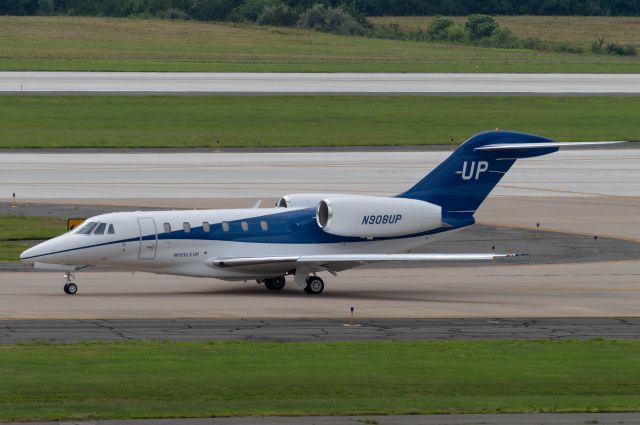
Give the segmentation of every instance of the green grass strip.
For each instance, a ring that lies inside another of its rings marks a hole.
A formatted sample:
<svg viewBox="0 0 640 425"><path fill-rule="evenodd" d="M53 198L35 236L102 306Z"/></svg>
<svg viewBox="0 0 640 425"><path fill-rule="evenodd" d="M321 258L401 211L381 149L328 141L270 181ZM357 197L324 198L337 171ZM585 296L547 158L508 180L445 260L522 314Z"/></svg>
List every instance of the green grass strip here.
<svg viewBox="0 0 640 425"><path fill-rule="evenodd" d="M5 345L0 347L0 420L170 417L188 417L230 415L282 415L486 412L638 411L640 407L640 341L591 340L590 341L440 341L404 342L278 343L234 342L151 342Z"/></svg>
<svg viewBox="0 0 640 425"><path fill-rule="evenodd" d="M20 254L30 246L26 243L22 242L12 242L0 241L0 262L19 262Z"/></svg>
<svg viewBox="0 0 640 425"><path fill-rule="evenodd" d="M0 215L0 241L36 240L47 239L60 235L66 231L66 220L55 217L30 217L7 215Z"/></svg>
<svg viewBox="0 0 640 425"><path fill-rule="evenodd" d="M198 96L192 97L170 96L0 96L0 108L3 118L0 122L1 148L107 147L116 148L153 147L157 148L226 147L362 146L442 144L458 144L479 131L498 128L536 133L564 141L595 140L640 140L640 120L636 119L640 106L640 97L433 97L411 96Z"/></svg>
<svg viewBox="0 0 640 425"><path fill-rule="evenodd" d="M66 231L66 220L54 217L27 217L7 215L0 215L0 262L15 262L19 260L20 253L27 249L30 245L21 241L48 239L60 235Z"/></svg>

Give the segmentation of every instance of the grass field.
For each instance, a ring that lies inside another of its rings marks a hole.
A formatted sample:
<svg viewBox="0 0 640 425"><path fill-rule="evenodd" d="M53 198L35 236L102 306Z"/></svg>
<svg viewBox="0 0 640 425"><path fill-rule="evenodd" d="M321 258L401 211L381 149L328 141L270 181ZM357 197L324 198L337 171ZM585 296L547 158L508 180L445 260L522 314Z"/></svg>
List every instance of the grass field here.
<svg viewBox="0 0 640 425"><path fill-rule="evenodd" d="M30 246L26 243L20 241L31 240L37 240L48 239L60 235L66 231L66 223L64 219L47 217L23 217L7 215L0 215L0 262L12 262L19 261L19 254Z"/></svg>
<svg viewBox="0 0 640 425"><path fill-rule="evenodd" d="M640 121L636 118L640 106L640 97L459 97L383 96L360 97L340 96L266 96L262 97L228 96L165 97L145 96L32 96L0 96L0 114L1 148L100 147L130 148L139 147L212 147L331 146L458 144L479 131L500 128L537 133L564 141L593 140L640 140Z"/></svg>
<svg viewBox="0 0 640 425"><path fill-rule="evenodd" d="M599 72L627 73L640 72L640 60L636 58L621 58L599 55L583 55L508 49L492 49L444 44L410 42L332 35L307 30L183 21L73 17L4 17L0 18L0 70L183 71L334 72Z"/></svg>
<svg viewBox="0 0 640 425"><path fill-rule="evenodd" d="M640 48L640 17L546 16L497 16L497 20L501 26L510 28L516 35L524 38L529 37L537 37L543 40L558 42L567 42L584 47L589 48L592 42L602 36L608 41L633 45ZM426 16L410 17L374 17L368 18L375 24L399 23L404 29L411 30L418 28L426 29L435 17ZM467 17L449 17L456 22L463 25Z"/></svg>
<svg viewBox="0 0 640 425"><path fill-rule="evenodd" d="M182 343L87 343L68 345L29 344L0 346L1 379L0 383L0 420L148 417L185 417L221 415L295 415L336 414L492 412L636 411L640 409L640 341L591 340L587 341L441 341L417 342L280 343L244 342Z"/></svg>

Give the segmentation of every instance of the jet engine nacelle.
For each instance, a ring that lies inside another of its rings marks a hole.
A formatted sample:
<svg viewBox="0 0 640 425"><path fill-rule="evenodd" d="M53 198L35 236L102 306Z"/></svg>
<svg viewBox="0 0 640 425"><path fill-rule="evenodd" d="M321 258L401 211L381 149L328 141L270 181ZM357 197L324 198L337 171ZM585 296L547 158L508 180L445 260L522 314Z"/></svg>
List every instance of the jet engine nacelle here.
<svg viewBox="0 0 640 425"><path fill-rule="evenodd" d="M334 194L304 193L300 193L298 194L288 194L281 197L276 203L276 207L295 208L315 208L321 200L331 197L332 198L346 196L350 196L352 195Z"/></svg>
<svg viewBox="0 0 640 425"><path fill-rule="evenodd" d="M322 199L318 204L316 211L316 219L318 226L328 233L340 236L370 238L399 236L422 232L442 226L441 207L427 202L417 200L401 198L389 198L365 196L352 196Z"/></svg>

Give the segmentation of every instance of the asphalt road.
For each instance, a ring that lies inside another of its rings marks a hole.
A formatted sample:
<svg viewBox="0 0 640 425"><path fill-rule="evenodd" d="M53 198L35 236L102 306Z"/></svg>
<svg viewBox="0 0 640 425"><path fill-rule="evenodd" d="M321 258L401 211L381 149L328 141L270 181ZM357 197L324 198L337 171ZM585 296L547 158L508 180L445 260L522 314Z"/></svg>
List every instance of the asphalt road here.
<svg viewBox="0 0 640 425"><path fill-rule="evenodd" d="M0 344L27 342L44 342L67 343L83 341L168 340L179 341L236 340L297 342L302 341L408 340L467 339L542 339L597 338L640 339L640 318L578 318L514 319L375 319L351 320L345 319L267 319L205 320L191 319L155 320L0 320Z"/></svg>
<svg viewBox="0 0 640 425"><path fill-rule="evenodd" d="M80 94L104 93L139 94L355 94L363 95L374 94L466 95L563 95L640 95L640 74L495 74L431 73L419 74L403 73L399 74L381 73L184 73L130 72L0 72L0 92L9 93Z"/></svg>

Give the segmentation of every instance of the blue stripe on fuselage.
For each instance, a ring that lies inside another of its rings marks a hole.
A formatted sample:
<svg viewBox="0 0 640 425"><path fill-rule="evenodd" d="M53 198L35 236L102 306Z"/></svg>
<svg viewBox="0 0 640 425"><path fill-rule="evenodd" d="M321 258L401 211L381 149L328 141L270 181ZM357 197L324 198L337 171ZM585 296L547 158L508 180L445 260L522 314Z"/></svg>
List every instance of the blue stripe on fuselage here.
<svg viewBox="0 0 640 425"><path fill-rule="evenodd" d="M329 234L320 229L315 220L315 208L287 211L261 216L229 221L229 231L223 231L221 223L210 223L210 232L204 232L202 225L192 227L190 232L179 230L157 234L158 240L197 240L224 241L244 243L301 244L317 244L362 242L366 240L359 237L344 237ZM368 240L393 240L432 235L471 225L475 222L472 217L461 220L450 220L445 217L448 226L417 233L393 237L381 237ZM28 259L115 244L156 239L156 233L141 237L137 237L83 246L24 258ZM260 221L267 221L268 230L262 230ZM249 226L247 231L242 230L242 222L246 222ZM163 223L157 223L160 227ZM87 235L90 239L93 235Z"/></svg>

